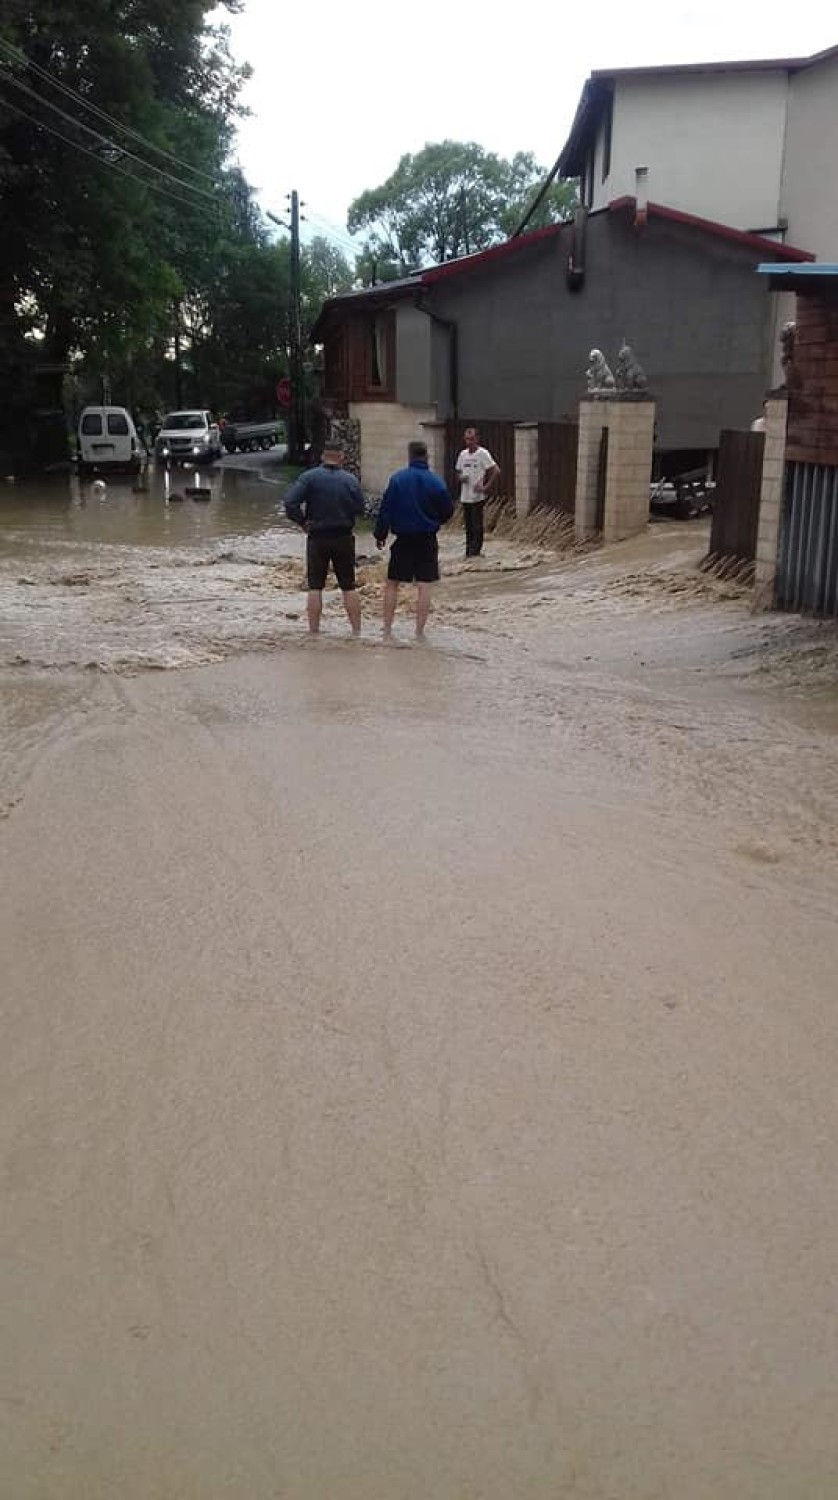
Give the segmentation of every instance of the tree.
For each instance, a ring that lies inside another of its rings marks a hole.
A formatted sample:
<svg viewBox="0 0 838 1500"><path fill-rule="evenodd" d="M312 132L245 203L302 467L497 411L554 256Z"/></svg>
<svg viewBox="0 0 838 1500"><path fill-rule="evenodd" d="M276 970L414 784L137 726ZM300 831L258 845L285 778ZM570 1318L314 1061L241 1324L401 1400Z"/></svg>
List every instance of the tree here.
<svg viewBox="0 0 838 1500"><path fill-rule="evenodd" d="M247 183L227 163L234 136L239 91L247 72L231 60L225 28L208 24L208 0L93 0L5 0L0 28L0 398L0 419L15 405L35 399L20 383L21 363L67 365L114 376L130 386L141 369L146 384L151 356L164 374L175 325L189 305L207 298L231 245L252 243L258 219ZM225 0L228 11L239 9L240 0Z"/></svg>
<svg viewBox="0 0 838 1500"><path fill-rule="evenodd" d="M324 236L315 236L308 245L302 246L301 257L302 320L304 339L306 339L320 312L322 305L326 300L350 289L355 279L353 271L344 255Z"/></svg>
<svg viewBox="0 0 838 1500"><path fill-rule="evenodd" d="M351 232L369 230L362 265L365 269L374 261L398 265L402 274L429 262L440 262L487 248L509 237L524 215L546 175L531 153L518 152L510 161L484 150L479 144L448 141L426 145L420 153L403 155L394 173L379 187L366 191L350 205L347 224ZM531 224L533 228L568 217L576 201L575 184L564 182L552 185Z"/></svg>
<svg viewBox="0 0 838 1500"><path fill-rule="evenodd" d="M374 239L368 241L362 253L356 257L355 277L364 287L393 281L402 277L405 273L406 267L388 254L386 248L382 249L377 247Z"/></svg>

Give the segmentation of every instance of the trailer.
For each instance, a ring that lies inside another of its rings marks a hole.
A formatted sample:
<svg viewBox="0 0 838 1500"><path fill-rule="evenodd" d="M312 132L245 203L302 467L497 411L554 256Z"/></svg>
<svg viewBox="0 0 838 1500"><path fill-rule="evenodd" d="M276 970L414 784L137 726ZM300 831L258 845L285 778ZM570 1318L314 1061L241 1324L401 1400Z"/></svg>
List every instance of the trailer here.
<svg viewBox="0 0 838 1500"><path fill-rule="evenodd" d="M715 487L709 464L699 467L650 484L650 508L653 514L669 514L680 520L691 519L713 509Z"/></svg>
<svg viewBox="0 0 838 1500"><path fill-rule="evenodd" d="M285 440L285 423L279 419L274 421L258 423L241 422L225 424L222 429L222 443L227 453L242 452L254 452L261 449L266 450Z"/></svg>

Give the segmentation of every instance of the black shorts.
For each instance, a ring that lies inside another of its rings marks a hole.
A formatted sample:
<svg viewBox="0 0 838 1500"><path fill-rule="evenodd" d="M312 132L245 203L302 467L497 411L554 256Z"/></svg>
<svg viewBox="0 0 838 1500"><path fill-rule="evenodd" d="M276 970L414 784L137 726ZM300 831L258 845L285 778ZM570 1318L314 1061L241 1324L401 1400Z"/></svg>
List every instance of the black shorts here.
<svg viewBox="0 0 838 1500"><path fill-rule="evenodd" d="M330 565L333 569L340 589L345 593L356 589L355 566L355 538L353 533L315 532L307 536L307 582L309 591L322 591L325 586Z"/></svg>
<svg viewBox="0 0 838 1500"><path fill-rule="evenodd" d="M396 537L391 547L388 574L389 581L405 583L432 583L439 580L438 541L436 533L405 534Z"/></svg>

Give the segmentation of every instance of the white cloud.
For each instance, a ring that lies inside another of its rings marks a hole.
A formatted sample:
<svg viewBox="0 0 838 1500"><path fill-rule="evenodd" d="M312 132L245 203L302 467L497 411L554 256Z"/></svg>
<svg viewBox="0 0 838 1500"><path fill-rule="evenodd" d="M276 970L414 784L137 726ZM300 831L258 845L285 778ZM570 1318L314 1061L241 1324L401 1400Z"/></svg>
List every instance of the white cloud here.
<svg viewBox="0 0 838 1500"><path fill-rule="evenodd" d="M284 210L284 193L297 186L313 214L343 229L350 200L389 175L401 154L440 138L473 139L503 155L530 148L549 166L564 142L584 80L592 69L656 63L803 55L838 42L838 24L824 0L815 0L795 14L777 0L705 0L703 4L657 0L600 0L583 8L547 7L542 0L517 0L513 7L479 0L429 0L417 9L329 0L299 8L268 0L248 0L246 12L232 20L234 54L255 69L246 97L253 116L240 126L239 156L264 205Z"/></svg>

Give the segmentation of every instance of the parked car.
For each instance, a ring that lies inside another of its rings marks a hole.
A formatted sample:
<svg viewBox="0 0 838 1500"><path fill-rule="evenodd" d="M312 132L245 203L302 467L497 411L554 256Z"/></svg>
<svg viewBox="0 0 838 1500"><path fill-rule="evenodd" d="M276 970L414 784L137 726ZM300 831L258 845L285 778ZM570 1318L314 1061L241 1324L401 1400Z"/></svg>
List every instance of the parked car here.
<svg viewBox="0 0 838 1500"><path fill-rule="evenodd" d="M260 423L246 422L227 422L222 429L222 442L228 453L262 450L266 450L285 440L285 423L281 420Z"/></svg>
<svg viewBox="0 0 838 1500"><path fill-rule="evenodd" d="M91 406L82 410L78 430L78 470L81 475L88 475L97 471L121 469L138 472L147 456L131 415L125 407Z"/></svg>
<svg viewBox="0 0 838 1500"><path fill-rule="evenodd" d="M159 461L171 463L201 463L214 462L222 457L222 445L220 427L207 410L184 410L167 413L156 439L155 454Z"/></svg>

